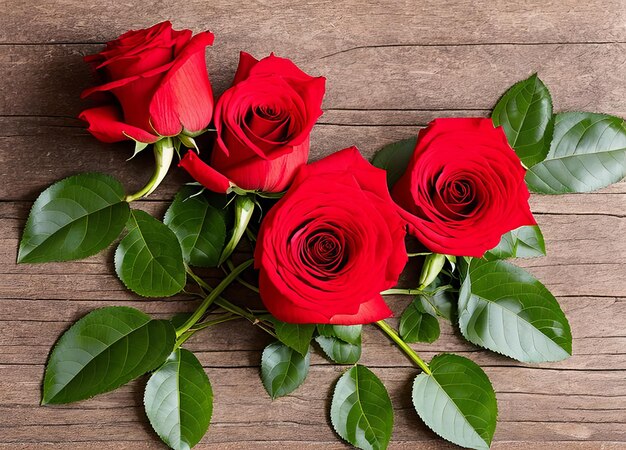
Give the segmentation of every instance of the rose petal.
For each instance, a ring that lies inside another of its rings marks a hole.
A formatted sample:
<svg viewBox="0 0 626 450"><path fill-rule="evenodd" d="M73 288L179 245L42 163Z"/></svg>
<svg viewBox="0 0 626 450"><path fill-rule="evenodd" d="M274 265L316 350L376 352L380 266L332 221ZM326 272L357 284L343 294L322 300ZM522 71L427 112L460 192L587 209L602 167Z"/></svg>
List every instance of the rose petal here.
<svg viewBox="0 0 626 450"><path fill-rule="evenodd" d="M269 74L274 75L279 75L286 78L293 78L298 80L307 81L313 80L315 78L305 73L295 64L290 59L278 57L271 53L269 56L262 59L252 66L249 70L248 76L259 75L265 75ZM244 54L248 57L252 58L249 54Z"/></svg>
<svg viewBox="0 0 626 450"><path fill-rule="evenodd" d="M389 317L392 313L380 295L381 291L395 284L408 258L404 244L405 224L399 215L387 189L385 172L366 162L356 148L349 148L300 169L291 187L278 203L266 214L259 233L255 250L255 267L261 270L259 276L261 297L269 311L281 320L297 323L327 323L347 325L369 323Z"/></svg>
<svg viewBox="0 0 626 450"><path fill-rule="evenodd" d="M115 89L126 85L142 78L150 78L164 73L172 67L173 62L160 67L148 71L142 74L129 76L129 77L113 81L97 86L86 89L81 93L80 97L83 99L97 92L107 91L111 91Z"/></svg>
<svg viewBox="0 0 626 450"><path fill-rule="evenodd" d="M213 43L214 38L211 32L196 34L178 56L158 87L152 99L149 109L153 127L163 136L172 136L179 134L184 129L191 132L196 132L205 128L211 120L213 108L213 100L211 88L208 78L205 57L205 48Z"/></svg>
<svg viewBox="0 0 626 450"><path fill-rule="evenodd" d="M480 257L499 242L502 234L523 225L535 224L528 203L529 194L524 181L525 172L518 157L510 147L501 128L494 128L491 119L470 118L466 119L436 119L419 133L416 148L406 171L393 188L393 199L404 209L401 213L409 225L409 232L414 235L431 251L459 256Z"/></svg>
<svg viewBox="0 0 626 450"><path fill-rule="evenodd" d="M392 316L393 313L385 302L382 296L378 295L368 301L361 303L359 310L355 315L336 315L330 318L329 324L350 325L367 324L386 319Z"/></svg>
<svg viewBox="0 0 626 450"><path fill-rule="evenodd" d="M139 142L150 143L155 142L161 138L144 130L122 122L121 113L117 107L112 105L107 105L84 110L78 117L89 124L88 131L101 141L110 143L125 140L132 139Z"/></svg>
<svg viewBox="0 0 626 450"><path fill-rule="evenodd" d="M240 52L240 57L238 67L236 71L232 85L233 86L237 84L245 79L249 76L250 71L259 61L247 52Z"/></svg>
<svg viewBox="0 0 626 450"><path fill-rule="evenodd" d="M211 165L217 169L241 188L266 192L280 192L285 190L291 183L297 168L305 164L308 158L309 150L309 141L307 140L297 147L293 148L291 152L270 160L258 158L248 158L235 164L219 150L219 146L217 142L212 156Z"/></svg>
<svg viewBox="0 0 626 450"><path fill-rule="evenodd" d="M196 153L192 151L188 151L179 163L179 167L183 168L197 181L208 189L215 192L222 193L227 193L232 186L232 184L228 178L221 174L201 160Z"/></svg>

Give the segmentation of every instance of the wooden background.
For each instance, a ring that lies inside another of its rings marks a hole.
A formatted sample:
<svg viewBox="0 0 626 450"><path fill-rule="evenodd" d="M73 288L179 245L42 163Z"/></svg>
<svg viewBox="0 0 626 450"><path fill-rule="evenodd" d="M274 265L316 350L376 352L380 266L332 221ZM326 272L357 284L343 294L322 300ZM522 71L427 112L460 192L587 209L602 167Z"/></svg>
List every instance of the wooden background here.
<svg viewBox="0 0 626 450"><path fill-rule="evenodd" d="M93 308L112 304L133 306L160 317L192 309L195 303L186 297L164 300L141 299L127 292L113 274L111 251L79 262L16 266L16 248L29 208L38 193L53 181L77 172L96 170L116 175L132 191L149 178L150 155L125 163L132 145L103 145L90 136L75 118L83 106L78 94L93 82L82 58L128 29L145 27L164 19L172 19L175 27L214 31L217 43L207 53L212 81L217 94L229 84L241 49L261 58L271 52L291 58L307 72L328 77L325 113L312 135L312 158L355 144L368 156L386 143L410 136L436 116L486 116L497 99L511 84L537 71L552 91L556 110L591 110L626 116L626 3L622 0L469 1L329 0L286 1L172 0L149 2L77 0L4 0L0 12L0 321L0 449L129 449L162 448L145 419L141 402L144 380L88 401L64 407L39 407L40 387L47 354L62 330ZM451 325L443 325L441 339L434 344L414 346L426 360L441 351L453 351L479 362L493 381L501 410L494 447L510 449L553 448L592 449L626 448L626 182L597 193L565 196L532 196L532 208L544 232L549 253L548 257L520 262L548 286L559 299L570 320L574 337L574 356L565 362L536 365L521 364L465 344ZM308 380L294 395L271 402L258 378L260 352L269 340L259 331L238 321L195 336L188 346L199 356L214 386L215 403L213 424L199 448L345 448L329 426L327 397L342 369L314 355ZM409 385L417 370L373 327L365 330L363 361L387 384L397 413L392 448L449 448L421 423L410 404ZM186 176L175 169L158 191L138 207L160 215ZM394 309L401 311L407 299L397 301Z"/></svg>

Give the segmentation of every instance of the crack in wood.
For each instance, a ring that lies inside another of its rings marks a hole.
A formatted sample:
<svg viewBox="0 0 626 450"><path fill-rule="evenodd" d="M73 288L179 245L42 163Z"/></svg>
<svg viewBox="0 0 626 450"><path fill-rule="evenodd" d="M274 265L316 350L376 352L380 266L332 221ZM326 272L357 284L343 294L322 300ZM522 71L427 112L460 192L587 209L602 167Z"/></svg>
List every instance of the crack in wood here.
<svg viewBox="0 0 626 450"><path fill-rule="evenodd" d="M624 44L626 42L617 40L609 41L588 41L566 42L559 41L547 42L516 42L470 43L466 42L462 43L443 44L435 43L408 43L388 44L368 45L356 46L346 49L338 51L320 57L317 59L327 59L339 55L359 50L374 49L378 49L410 47L463 47L486 46L538 46L553 45L563 46L570 45L574 46L579 45L605 45Z"/></svg>

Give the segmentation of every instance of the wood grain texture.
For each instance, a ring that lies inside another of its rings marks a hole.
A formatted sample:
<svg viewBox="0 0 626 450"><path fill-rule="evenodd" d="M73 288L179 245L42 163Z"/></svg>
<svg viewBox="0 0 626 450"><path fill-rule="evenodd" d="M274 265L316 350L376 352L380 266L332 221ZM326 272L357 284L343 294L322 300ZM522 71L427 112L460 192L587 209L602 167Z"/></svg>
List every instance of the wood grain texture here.
<svg viewBox="0 0 626 450"><path fill-rule="evenodd" d="M497 99L510 84L536 71L551 89L556 110L591 110L626 116L626 9L622 0L440 1L377 0L372 2L319 0L287 1L168 0L151 2L97 2L93 0L9 0L0 7L0 191L0 449L163 449L144 418L141 402L144 379L118 390L72 406L38 407L43 370L50 347L71 323L92 309L107 305L129 305L161 318L193 309L197 301L188 295L166 300L141 299L125 290L113 274L111 250L79 262L16 266L15 261L19 237L32 201L50 182L78 172L98 170L119 177L129 191L138 188L149 176L149 154L125 163L131 151L130 144L104 145L92 138L75 117L85 105L79 98L80 91L94 82L81 58L128 29L148 26L162 19L172 19L175 26L215 32L217 44L206 53L212 81L217 94L229 85L241 49L260 57L272 51L291 58L309 73L328 77L325 113L312 133L312 160L355 143L367 157L389 142L408 137L435 117L486 116ZM451 325L442 325L442 337L432 345L414 345L426 359L446 350L470 357L484 367L496 387L501 415L493 448L512 449L626 449L626 223L626 182L622 182L594 194L532 197L531 205L546 238L549 256L518 262L552 289L569 318L574 336L574 355L565 362L536 365L521 364L468 345ZM271 402L258 377L260 353L269 339L251 325L236 321L198 335L187 343L206 368L215 392L214 420L210 431L198 448L235 449L346 449L329 426L327 395L344 368L328 364L319 354L314 355L308 380L293 395ZM376 329L366 329L363 361L386 382L397 414L391 449L451 449L421 423L411 407L409 389L416 372ZM135 205L159 217L187 175L175 169L149 200ZM258 301L242 290L226 292L243 303ZM408 299L393 299L393 310L400 312ZM207 277L218 279L220 271L206 271Z"/></svg>
<svg viewBox="0 0 626 450"><path fill-rule="evenodd" d="M607 113L624 114L623 99L626 95L626 87L623 82L626 71L626 43L582 43L578 44L520 44L451 46L426 46L418 44L383 46L357 46L308 58L300 52L275 52L279 55L288 55L308 73L327 76L327 92L324 102L324 109L477 110L488 110L512 83L537 72L551 90L557 110L584 110L592 106ZM79 99L79 93L93 82L82 56L96 52L102 46L97 44L64 44L53 45L4 45L0 47L0 69L10 77L0 96L0 115L15 115L76 116L85 103ZM230 84L239 55L238 51L214 46L207 51L208 68L214 89L219 93ZM265 43L262 49L251 52L258 57L267 56L272 50L271 44Z"/></svg>
<svg viewBox="0 0 626 450"><path fill-rule="evenodd" d="M623 2L615 0L581 2L576 0L529 0L525 2L512 2L505 0L452 0L443 4L437 0L408 1L404 0L373 1L364 5L354 0L312 0L304 2L254 0L245 2L189 0L182 4L166 0L151 1L150 10L141 2L100 3L72 0L9 0L11 14L0 17L0 43L105 42L132 28L141 28L163 20L170 20L181 28L208 29L216 33L223 46L232 49L259 49L272 42L271 49L292 54L303 52L315 54L332 46L337 50L360 45L387 45L399 43L446 44L516 43L555 42L560 43L626 41Z"/></svg>

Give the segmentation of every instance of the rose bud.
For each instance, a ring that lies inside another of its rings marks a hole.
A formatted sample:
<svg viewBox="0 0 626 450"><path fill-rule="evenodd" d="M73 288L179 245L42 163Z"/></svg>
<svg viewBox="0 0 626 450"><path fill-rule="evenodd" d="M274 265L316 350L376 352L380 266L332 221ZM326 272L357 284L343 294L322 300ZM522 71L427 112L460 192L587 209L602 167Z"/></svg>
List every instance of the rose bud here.
<svg viewBox="0 0 626 450"><path fill-rule="evenodd" d="M356 148L352 147L300 168L289 190L268 213L262 222L255 250L255 267L260 270L259 279L260 295L269 312L281 321L296 323L314 323L348 325L370 323L389 317L392 313L379 293L395 285L408 259L404 243L406 222L400 217L387 189L385 172L364 160Z"/></svg>
<svg viewBox="0 0 626 450"><path fill-rule="evenodd" d="M135 152L141 151L150 143L156 143L154 149L157 166L155 173L146 187L135 194L127 197L129 201L148 194L156 188L167 172L173 156L174 144L171 138L177 136L186 145L196 145L191 138L203 132L211 120L213 109L213 98L205 60L205 48L213 43L213 33L205 32L193 36L190 30L174 31L170 22L162 22L148 29L127 32L117 39L107 43L106 48L97 54L84 58L106 82L102 85L87 89L82 94L82 98L97 94L109 94L109 103L83 111L79 117L89 124L88 131L103 142L114 142L133 139L136 143Z"/></svg>
<svg viewBox="0 0 626 450"><path fill-rule="evenodd" d="M99 92L109 92L118 101L83 111L79 117L89 123L89 131L98 139L105 142L115 142L128 139L151 144L164 136L176 136L183 132L192 136L206 128L212 117L213 99L205 61L205 48L213 43L213 34L207 31L193 36L190 30L174 31L170 22L166 21L147 29L127 32L115 40L107 43L105 50L85 58L107 82L84 91L81 97L86 97Z"/></svg>
<svg viewBox="0 0 626 450"><path fill-rule="evenodd" d="M404 211L403 216L409 224L409 233L415 236L431 251L448 255L480 257L498 244L503 234L524 225L536 225L528 204L529 192L524 180L525 172L520 160L510 146L501 127L494 128L491 119L471 118L447 118L435 120L419 133L415 151L405 172L393 188L392 197Z"/></svg>
<svg viewBox="0 0 626 450"><path fill-rule="evenodd" d="M195 179L209 189L218 192L225 192L234 186L247 190L257 190L267 192L280 192L288 187L297 168L307 162L309 150L309 135L318 117L322 114L321 105L325 90L325 77L310 77L289 60L271 55L259 61L242 51L232 87L225 91L217 103L214 118L217 137L208 165L193 152L189 151L180 163Z"/></svg>

